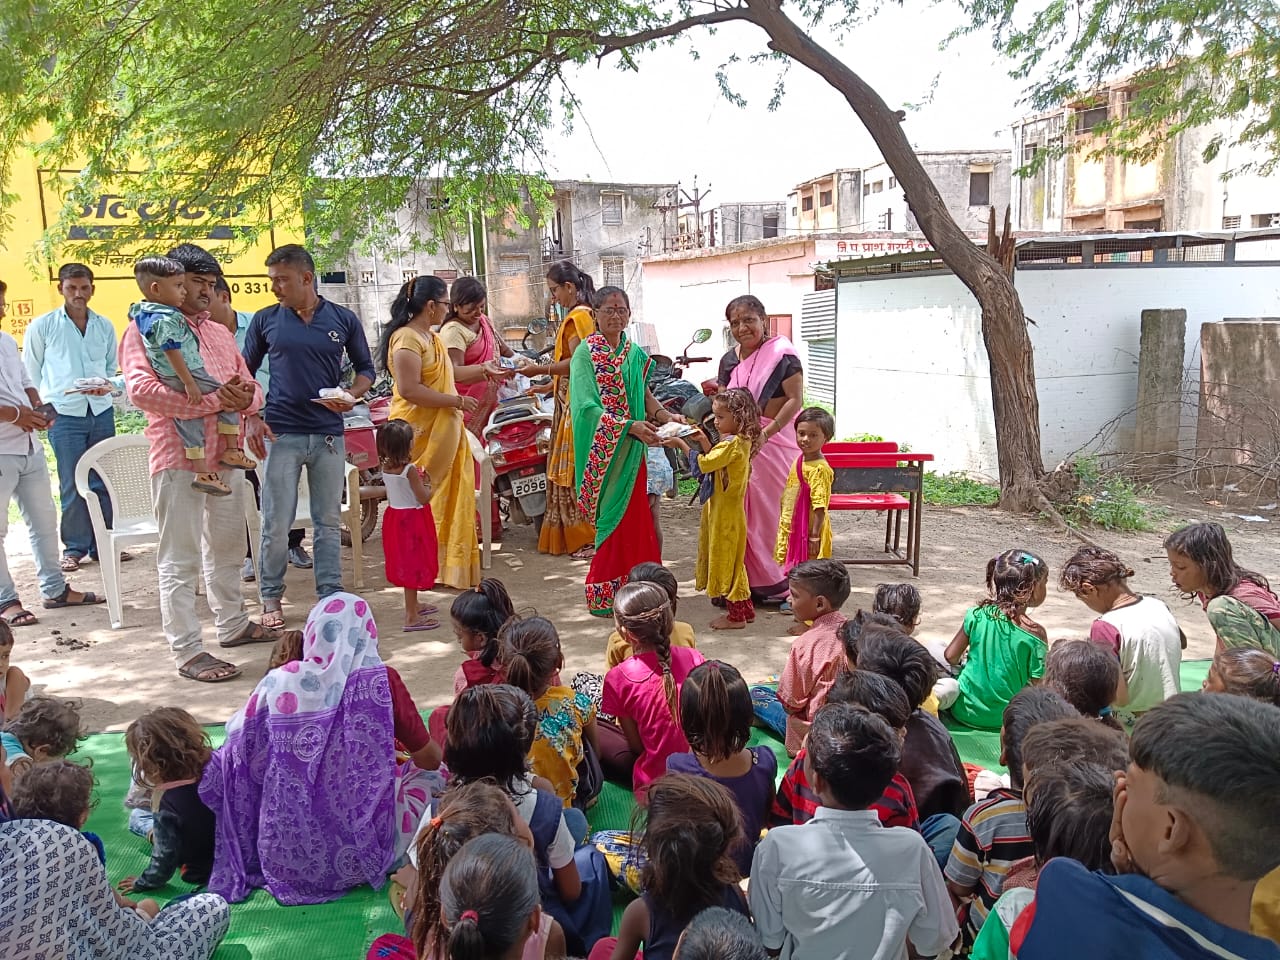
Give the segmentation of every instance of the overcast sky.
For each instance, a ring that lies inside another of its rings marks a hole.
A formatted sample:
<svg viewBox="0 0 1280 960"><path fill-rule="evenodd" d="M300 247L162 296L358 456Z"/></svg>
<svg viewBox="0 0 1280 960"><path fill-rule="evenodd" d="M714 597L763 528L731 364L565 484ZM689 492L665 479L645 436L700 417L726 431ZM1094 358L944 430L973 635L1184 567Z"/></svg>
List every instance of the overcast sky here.
<svg viewBox="0 0 1280 960"><path fill-rule="evenodd" d="M736 51L743 60L762 49L763 33L750 25L730 24L711 37L704 30L695 34L701 59L690 57L687 40L642 56L639 73L618 71L615 57L601 67L583 68L572 88L583 110L571 135L549 137L551 174L556 177L625 182L681 182L687 189L696 173L701 188L711 183L710 203L783 200L795 184L836 168L866 166L878 160L876 148L847 104L833 88L804 68L791 66L781 107L772 114L766 108L779 63L731 65L731 84L749 103L741 109L721 96L715 78L716 67ZM1024 111L1018 105L1022 88L1007 76L1007 64L992 51L988 33L962 38L941 51L938 45L960 17L954 7L886 8L832 50L897 108L927 100L935 77L939 80L931 102L908 114L905 128L917 149L964 149L1010 145L1010 123Z"/></svg>

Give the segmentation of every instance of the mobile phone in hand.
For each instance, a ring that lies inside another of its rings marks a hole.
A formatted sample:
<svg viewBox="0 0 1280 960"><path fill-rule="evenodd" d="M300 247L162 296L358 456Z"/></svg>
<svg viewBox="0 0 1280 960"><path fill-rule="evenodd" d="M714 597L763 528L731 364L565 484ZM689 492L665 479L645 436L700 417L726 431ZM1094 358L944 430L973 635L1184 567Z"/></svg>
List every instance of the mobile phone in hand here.
<svg viewBox="0 0 1280 960"><path fill-rule="evenodd" d="M35 411L43 416L47 422L51 422L55 419L57 415L55 407L52 403L46 402L36 407Z"/></svg>

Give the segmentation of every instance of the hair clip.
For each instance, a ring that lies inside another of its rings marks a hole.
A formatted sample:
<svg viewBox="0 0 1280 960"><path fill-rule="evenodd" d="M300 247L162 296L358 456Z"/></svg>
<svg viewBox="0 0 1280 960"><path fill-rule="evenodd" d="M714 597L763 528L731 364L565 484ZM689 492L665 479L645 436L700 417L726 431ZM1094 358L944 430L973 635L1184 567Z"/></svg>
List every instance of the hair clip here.
<svg viewBox="0 0 1280 960"><path fill-rule="evenodd" d="M1272 674L1280 674L1280 661L1274 661L1272 667Z"/></svg>
<svg viewBox="0 0 1280 960"><path fill-rule="evenodd" d="M474 923L478 926L479 922L479 914L474 910L464 910L459 917L459 922L470 921Z"/></svg>
<svg viewBox="0 0 1280 960"><path fill-rule="evenodd" d="M438 815L433 817L429 821L429 825L434 829L439 829L444 820Z"/></svg>
<svg viewBox="0 0 1280 960"><path fill-rule="evenodd" d="M1102 708L1098 713L1099 718L1104 718L1112 715L1113 711L1112 707L1108 705Z"/></svg>
<svg viewBox="0 0 1280 960"><path fill-rule="evenodd" d="M1021 564L1037 566L1039 563L1039 559L1033 555L1024 551L1020 555L1019 561Z"/></svg>
<svg viewBox="0 0 1280 960"><path fill-rule="evenodd" d="M717 660L713 660L708 662L709 669L710 669L716 672L720 671L721 663Z"/></svg>

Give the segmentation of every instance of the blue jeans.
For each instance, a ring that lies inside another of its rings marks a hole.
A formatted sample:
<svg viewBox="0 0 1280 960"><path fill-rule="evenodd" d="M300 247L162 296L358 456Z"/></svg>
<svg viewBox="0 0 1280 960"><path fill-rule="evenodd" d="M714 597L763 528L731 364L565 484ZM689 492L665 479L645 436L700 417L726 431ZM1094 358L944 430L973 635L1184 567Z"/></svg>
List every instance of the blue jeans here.
<svg viewBox="0 0 1280 960"><path fill-rule="evenodd" d="M345 444L342 435L304 434L283 434L268 445L267 457L261 473L262 531L260 585L263 599L279 599L284 594L284 578L288 563L289 535L296 514L299 482L304 466L307 474L312 524L314 574L317 594L321 598L343 590L341 563L340 514L346 474Z"/></svg>
<svg viewBox="0 0 1280 960"><path fill-rule="evenodd" d="M46 599L59 598L68 587L59 565L56 513L51 494L51 483L42 445L37 441L34 452L27 454L0 454L0 609L17 602L18 595L8 567L3 541L8 529L8 504L16 498L22 517L28 527L30 542L42 596Z"/></svg>
<svg viewBox="0 0 1280 960"><path fill-rule="evenodd" d="M774 688L762 685L749 688L755 717L762 724L780 737L785 739L786 734L787 714L778 697Z"/></svg>
<svg viewBox="0 0 1280 960"><path fill-rule="evenodd" d="M926 842L930 847L940 867L944 870L962 822L951 813L941 813L930 816L920 823L920 831Z"/></svg>
<svg viewBox="0 0 1280 960"><path fill-rule="evenodd" d="M75 487L75 470L79 460L90 447L103 440L115 436L113 407L96 415L76 416L58 415L48 431L48 438L54 453L60 482L61 519L60 532L64 555L81 559L87 555L97 558L97 549L88 508ZM110 499L99 476L94 471L90 476L90 487L98 495L106 525L110 527L113 519Z"/></svg>

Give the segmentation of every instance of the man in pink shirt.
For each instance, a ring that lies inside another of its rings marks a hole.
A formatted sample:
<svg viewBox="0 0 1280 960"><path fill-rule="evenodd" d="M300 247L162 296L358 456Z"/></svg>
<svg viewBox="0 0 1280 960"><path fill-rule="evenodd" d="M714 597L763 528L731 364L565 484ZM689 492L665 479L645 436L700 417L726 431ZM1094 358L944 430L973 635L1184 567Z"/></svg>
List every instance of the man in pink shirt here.
<svg viewBox="0 0 1280 960"><path fill-rule="evenodd" d="M154 506L159 528L157 563L163 629L181 676L202 682L219 682L239 676L240 668L203 651L202 628L196 612L196 585L202 573L202 553L208 551L208 602L213 611L219 645L225 648L274 640L277 635L247 618L240 583L244 521L244 477L240 471L223 471L221 477L233 489L230 496L212 497L191 488L192 462L187 459L174 422L176 417L206 416L206 448L210 463L217 463L226 442L217 434L215 413L222 409L253 413L262 405L262 391L250 374L231 334L224 325L210 319L209 308L214 282L222 271L216 259L199 247L185 243L167 254L185 266L187 295L182 311L199 341L199 352L210 375L225 385L202 398L200 405L190 405L185 394L163 384L150 364L140 332L132 323L120 338L119 359L128 397L148 418L144 434L151 443L150 468Z"/></svg>

